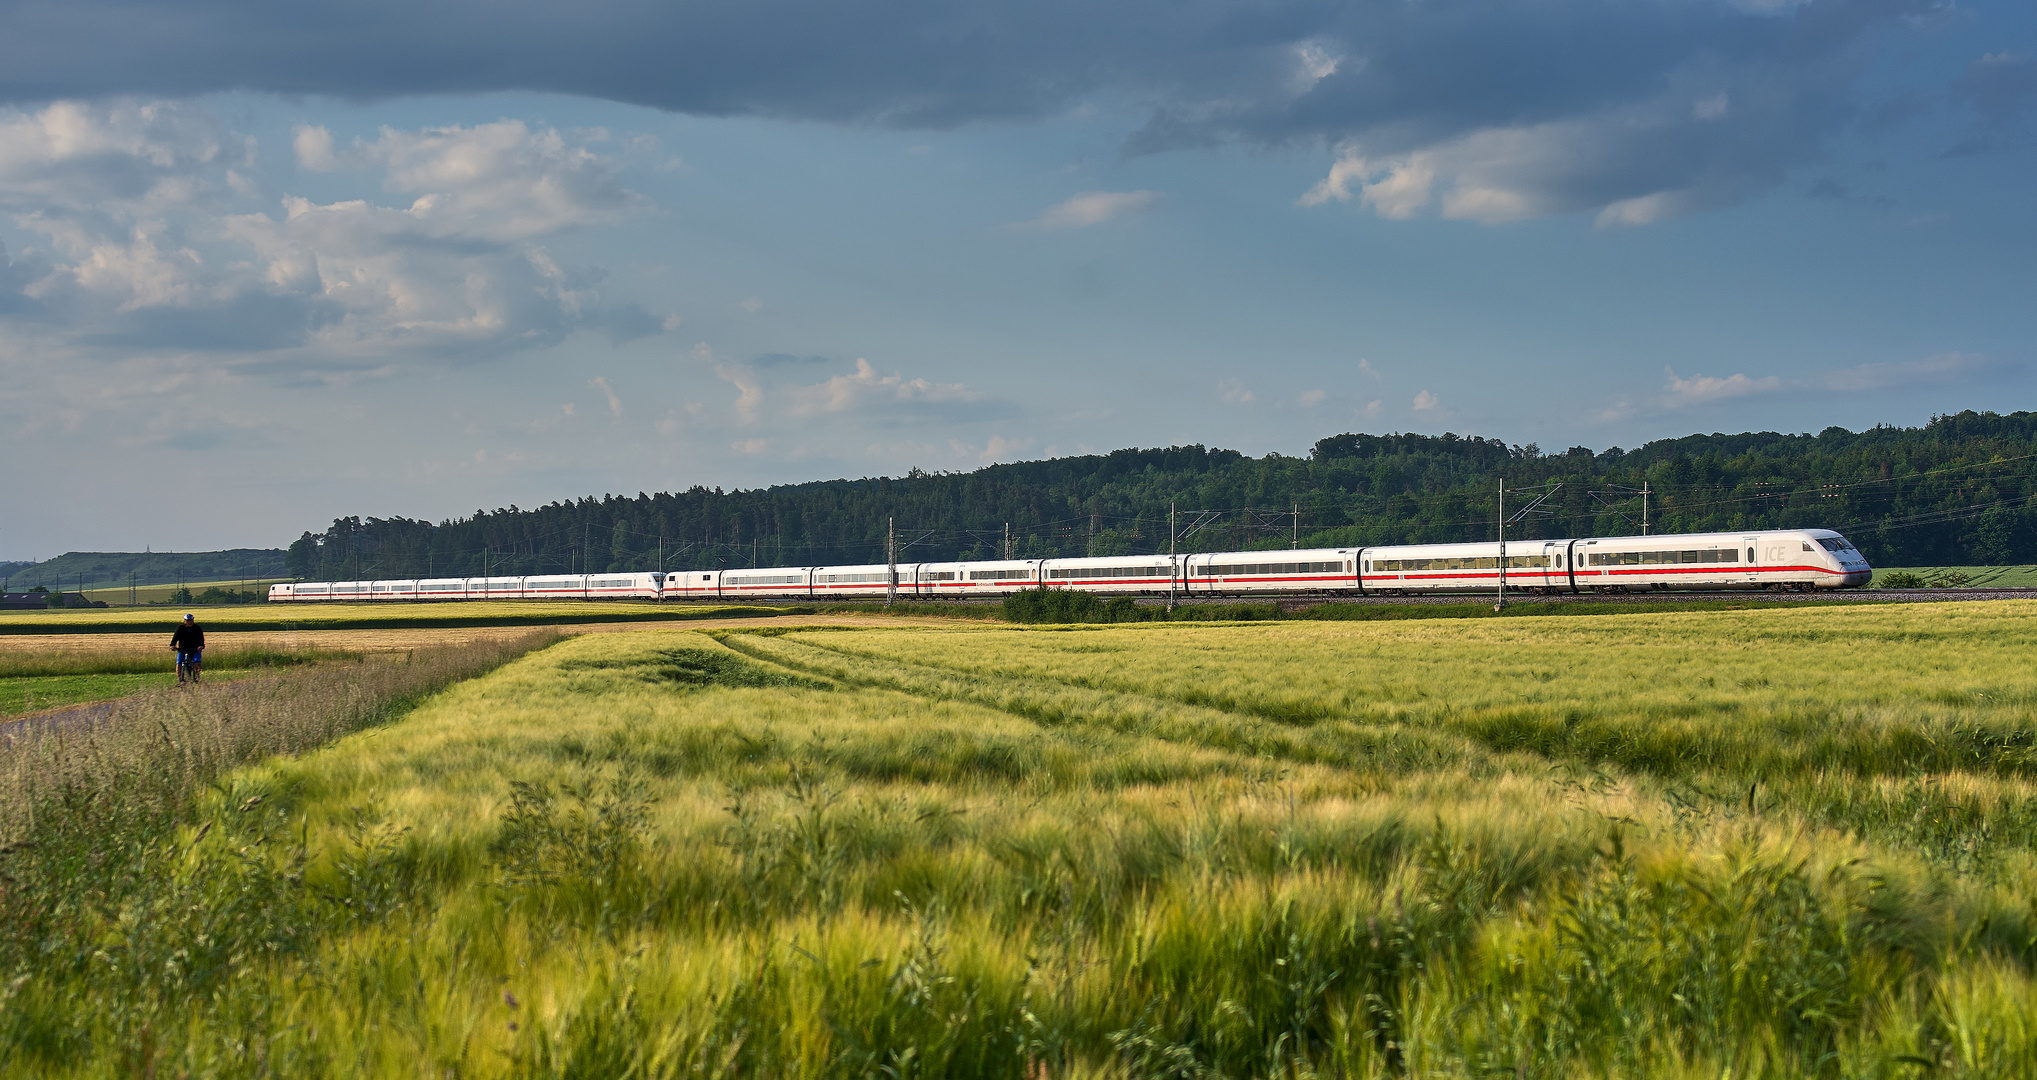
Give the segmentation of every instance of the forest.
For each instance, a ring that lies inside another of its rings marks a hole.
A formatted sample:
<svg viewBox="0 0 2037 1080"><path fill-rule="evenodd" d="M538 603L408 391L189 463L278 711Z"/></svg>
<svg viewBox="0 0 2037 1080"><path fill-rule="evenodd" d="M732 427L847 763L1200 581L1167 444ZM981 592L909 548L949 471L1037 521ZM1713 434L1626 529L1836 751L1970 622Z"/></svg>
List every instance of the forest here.
<svg viewBox="0 0 2037 1080"><path fill-rule="evenodd" d="M1243 454L1193 445L995 465L964 473L923 472L731 490L698 486L679 492L577 498L528 509L511 506L444 521L348 516L300 537L287 551L290 573L310 578L506 575L882 562L894 530L901 562L1167 552L1490 540L1497 535L1503 484L1509 539L1818 527L1842 530L1877 566L2004 565L2036 561L2037 414L1965 411L1917 427L1827 428L1819 434L1692 434L1628 450L1575 447L1557 453L1472 435L1342 434L1318 440L1307 457Z"/></svg>

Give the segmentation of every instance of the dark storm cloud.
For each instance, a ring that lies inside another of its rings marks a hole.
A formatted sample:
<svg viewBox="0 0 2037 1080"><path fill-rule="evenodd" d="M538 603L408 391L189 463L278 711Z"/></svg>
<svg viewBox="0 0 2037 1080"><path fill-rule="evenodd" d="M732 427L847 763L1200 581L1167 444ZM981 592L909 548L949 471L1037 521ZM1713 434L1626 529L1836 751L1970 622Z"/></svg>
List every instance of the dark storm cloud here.
<svg viewBox="0 0 2037 1080"><path fill-rule="evenodd" d="M182 95L236 89L378 97L417 93L534 90L593 96L695 114L778 116L923 126L1050 114L1097 93L1120 93L1157 106L1144 141L1155 146L1207 137L1343 137L1390 127L1415 142L1477 127L1568 115L1656 93L1669 73L1688 66L1759 67L1780 78L1847 48L1869 27L1929 9L1924 0L1751 4L1566 0L1528 5L1482 0L1346 3L1299 0L1254 4L1127 2L839 3L781 0L708 5L629 0L576 4L501 2L261 4L231 0L145 5L83 2L8 4L0 50L0 97L21 101L115 93ZM1312 79L1295 51L1310 44L1337 69Z"/></svg>
<svg viewBox="0 0 2037 1080"><path fill-rule="evenodd" d="M1969 65L1954 88L1954 97L1973 111L1980 122L1976 130L1944 153L1948 157L1971 156L2029 144L2032 136L2029 115L2037 101L2037 61L2007 52L1987 54Z"/></svg>
<svg viewBox="0 0 2037 1080"><path fill-rule="evenodd" d="M832 359L819 356L804 356L782 353L768 353L757 356L750 365L757 368L768 368L803 365L823 365L833 363Z"/></svg>
<svg viewBox="0 0 2037 1080"><path fill-rule="evenodd" d="M4 243L0 243L0 316L40 314L45 308L40 301L26 294L27 288L46 271L46 261L32 261L26 258L11 257Z"/></svg>
<svg viewBox="0 0 2037 1080"><path fill-rule="evenodd" d="M1986 55L1968 66L1958 85L1959 95L1989 121L1998 124L2012 124L2022 121L2029 106L2037 101L2037 61L2005 52Z"/></svg>
<svg viewBox="0 0 2037 1080"><path fill-rule="evenodd" d="M343 314L332 306L314 298L246 292L221 303L186 306L152 306L99 317L112 325L102 331L77 335L74 340L83 346L194 349L230 352L277 350L302 344L309 333L321 325L335 321Z"/></svg>
<svg viewBox="0 0 2037 1080"><path fill-rule="evenodd" d="M1310 201L1357 198L1394 217L1427 207L1430 182L1445 215L1491 220L1611 206L1612 221L1633 224L1732 201L1777 183L1859 113L1852 85L1871 60L1878 30L1897 31L1935 10L1934 0L1663 0L1550 0L1529 4L1487 0L1269 0L1261 3L1059 0L698 3L622 0L569 5L525 0L272 4L219 0L148 6L88 1L1 6L0 100L245 90L364 97L518 90L584 95L698 115L772 117L934 129L977 121L1045 118L1086 103L1134 106L1149 116L1125 147L1135 153L1231 142L1333 146L1348 157L1342 180ZM1535 145L1457 145L1494 132L1513 133ZM1394 174L1390 189L1371 190L1383 171Z"/></svg>

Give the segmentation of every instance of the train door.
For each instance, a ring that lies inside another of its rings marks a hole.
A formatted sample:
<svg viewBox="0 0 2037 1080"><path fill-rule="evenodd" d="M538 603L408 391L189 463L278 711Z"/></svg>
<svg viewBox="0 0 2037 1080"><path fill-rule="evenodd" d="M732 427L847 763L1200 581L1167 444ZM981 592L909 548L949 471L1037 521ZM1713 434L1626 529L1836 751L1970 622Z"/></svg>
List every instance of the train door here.
<svg viewBox="0 0 2037 1080"><path fill-rule="evenodd" d="M1541 553L1543 562L1540 568L1541 578L1540 584L1545 588L1560 587L1563 573L1563 560L1565 546L1562 542L1545 541Z"/></svg>
<svg viewBox="0 0 2037 1080"><path fill-rule="evenodd" d="M1741 545L1743 549L1742 554L1746 561L1744 581L1751 582L1760 582L1759 569L1761 564L1757 557L1758 548L1760 537L1754 536L1745 536Z"/></svg>

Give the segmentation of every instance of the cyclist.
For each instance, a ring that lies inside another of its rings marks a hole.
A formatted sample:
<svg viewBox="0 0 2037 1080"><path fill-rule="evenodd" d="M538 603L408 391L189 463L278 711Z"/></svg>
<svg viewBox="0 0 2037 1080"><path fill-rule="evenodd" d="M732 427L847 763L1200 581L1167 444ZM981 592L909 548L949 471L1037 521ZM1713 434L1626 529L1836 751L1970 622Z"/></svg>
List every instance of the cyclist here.
<svg viewBox="0 0 2037 1080"><path fill-rule="evenodd" d="M173 633L170 644L177 654L177 672L179 685L185 684L187 670L190 683L198 683L204 645L204 634L202 628L196 623L192 614L186 612L181 623Z"/></svg>

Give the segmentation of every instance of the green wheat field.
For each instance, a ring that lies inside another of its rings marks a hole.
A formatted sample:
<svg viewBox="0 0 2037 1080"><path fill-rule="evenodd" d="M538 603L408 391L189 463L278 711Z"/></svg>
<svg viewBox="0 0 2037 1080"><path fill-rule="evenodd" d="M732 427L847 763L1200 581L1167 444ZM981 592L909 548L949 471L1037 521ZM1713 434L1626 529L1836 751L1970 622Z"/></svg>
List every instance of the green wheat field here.
<svg viewBox="0 0 2037 1080"><path fill-rule="evenodd" d="M400 663L314 665L191 694L142 698L95 731L10 735L0 752L0 1073L33 1077L1607 1077L1992 1077L2037 1075L2037 602L2003 601L1484 620L1095 627L652 629L417 651Z"/></svg>

